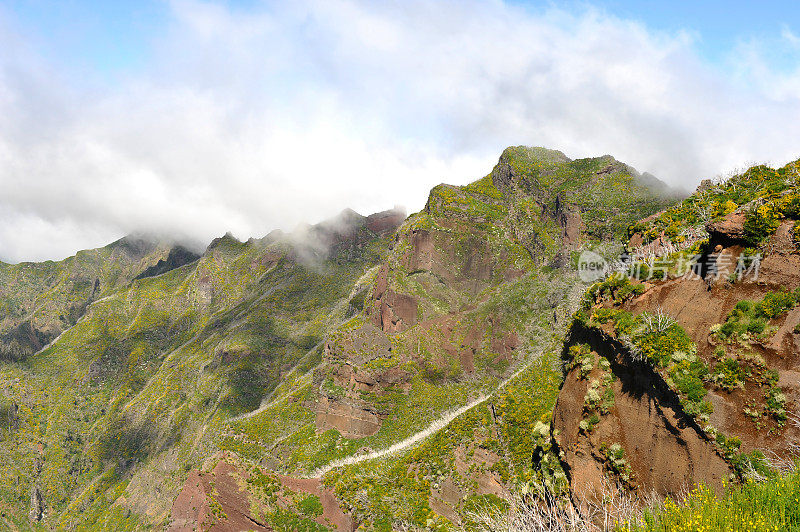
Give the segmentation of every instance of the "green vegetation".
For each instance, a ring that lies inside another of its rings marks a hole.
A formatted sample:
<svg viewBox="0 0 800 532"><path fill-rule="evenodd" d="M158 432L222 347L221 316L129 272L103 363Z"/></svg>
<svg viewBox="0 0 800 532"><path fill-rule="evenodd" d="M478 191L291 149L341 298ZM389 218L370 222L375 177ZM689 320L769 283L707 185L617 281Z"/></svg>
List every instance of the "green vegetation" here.
<svg viewBox="0 0 800 532"><path fill-rule="evenodd" d="M724 532L735 530L762 532L797 530L800 525L800 472L795 471L780 477L761 482L748 482L743 485L728 485L720 495L705 486L697 487L680 500L667 499L663 505L645 511L641 519L636 522L616 526L618 531L644 532L693 532L697 531Z"/></svg>
<svg viewBox="0 0 800 532"><path fill-rule="evenodd" d="M746 367L742 367L737 359L733 358L726 358L714 366L711 379L715 384L726 391L730 391L736 388L743 388L745 381L749 375Z"/></svg>
<svg viewBox="0 0 800 532"><path fill-rule="evenodd" d="M766 405L766 409L774 418L777 421L782 425L787 418L786 408L785 410L787 400L786 397L777 386L773 386L765 393Z"/></svg>
<svg viewBox="0 0 800 532"><path fill-rule="evenodd" d="M134 280L94 303L86 317L64 333L52 347L26 360L0 365L0 387L18 406L18 430L0 442L0 475L16 481L0 486L0 498L12 514L27 515L34 458L42 448L42 470L39 479L47 509L47 526L71 529L132 529L149 520L118 504L118 499L155 504L164 520L172 500L149 493L155 483L175 493L189 468L196 466L216 449L216 441L246 448L254 443L227 435L221 420L257 407L264 397L300 382L320 360L321 349L312 349L327 331L344 319L344 305L353 283L379 259L388 241L368 236L358 255L344 248L325 261L307 265L287 260L280 243L268 247L257 241L245 244L222 238L199 262L155 276ZM283 397L288 408L285 419L301 423L308 414L301 404L289 403L292 394ZM163 466L177 460L183 467Z"/></svg>
<svg viewBox="0 0 800 532"><path fill-rule="evenodd" d="M634 485L634 475L632 469L625 456L625 451L621 444L617 443L609 445L602 444L600 451L605 458L607 466L619 479L622 484L631 487Z"/></svg>
<svg viewBox="0 0 800 532"><path fill-rule="evenodd" d="M714 407L704 398L707 393L704 383L710 373L707 366L697 355L697 347L682 327L663 313L635 315L621 309L600 307L587 308L587 299L584 299L584 306L575 316L587 326L593 328L608 323L613 325L616 336L627 347L634 359L647 362L658 371L664 371L665 382L680 396L686 414L706 422ZM588 299L590 305L593 299Z"/></svg>
<svg viewBox="0 0 800 532"><path fill-rule="evenodd" d="M769 321L780 317L800 303L800 289L793 292L786 290L776 291L767 293L762 300L757 302L746 300L739 301L734 308L728 315L726 321L722 324L713 326L711 331L716 337L727 343L745 342L767 337Z"/></svg>
<svg viewBox="0 0 800 532"><path fill-rule="evenodd" d="M800 196L795 192L800 161L796 161L778 169L773 169L763 165L753 167L720 183L714 184L671 207L653 219L631 225L628 230L628 235L640 234L646 243L651 242L663 234L674 243L691 242L692 238L704 238L704 226L707 222L719 220L728 214L747 205L745 228L745 237L750 246L756 246L776 230L780 221L785 218L797 219L800 209Z"/></svg>
<svg viewBox="0 0 800 532"><path fill-rule="evenodd" d="M464 494L451 510L463 518L478 505L503 510L506 502L477 490L478 479L530 494L563 494L568 487L551 439L549 423L561 380L555 354L580 293L574 274L561 267L566 255L562 223L565 216L581 235L570 246L603 244L618 235L632 222L674 202L645 177L610 157L571 161L561 154L544 149L510 148L495 172L465 187L438 186L432 191L425 211L406 219L397 235L380 236L359 225L352 240L338 241L324 253L281 238L240 242L228 235L214 241L199 260L169 270L170 247L127 239L58 263L0 265L0 443L0 525L24 530L32 485L40 486L48 513L40 527L69 530L162 528L169 519L170 505L189 473L220 450L235 452L246 464L269 464L280 473L307 474L335 460L390 446L428 426L432 420L485 394L492 396L419 444L389 459L346 466L329 472L324 479L365 527L449 529L454 524L433 510L431 501L448 485ZM320 530L321 500L283 489L274 477L248 466L250 477L242 480L265 522L277 530ZM317 431L317 410L323 399L351 404L380 414L382 425L372 437L347 439L336 430ZM605 375L599 375L590 403L598 417L614 406L613 392ZM640 285L609 287L610 297L624 301L641 293ZM369 329L387 342L374 349L356 340ZM608 372L607 360L593 361L586 371ZM211 498L213 520L225 521L224 510ZM385 281L385 299L375 302L376 287ZM498 391L499 382L518 370L523 371ZM365 381L347 380L349 368ZM52 346L39 349L64 331Z"/></svg>
<svg viewBox="0 0 800 532"><path fill-rule="evenodd" d="M593 306L607 301L616 305L620 305L630 300L643 294L645 288L643 284L636 281L627 276L621 275L613 275L602 281L592 284L586 291L582 300L581 310L587 310Z"/></svg>

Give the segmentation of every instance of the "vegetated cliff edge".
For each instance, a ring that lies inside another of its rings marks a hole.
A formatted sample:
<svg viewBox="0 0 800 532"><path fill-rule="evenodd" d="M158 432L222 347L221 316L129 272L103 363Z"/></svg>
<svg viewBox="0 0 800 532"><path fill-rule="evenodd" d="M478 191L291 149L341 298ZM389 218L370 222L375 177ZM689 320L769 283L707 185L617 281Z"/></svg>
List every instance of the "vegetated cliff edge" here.
<svg viewBox="0 0 800 532"><path fill-rule="evenodd" d="M796 441L800 433L787 419L796 414L800 392L800 258L797 227L800 216L797 161L778 170L757 166L725 183L705 187L676 206L631 226L629 249L634 259L631 269L644 274L639 277L616 276L590 287L576 316L563 351L565 378L553 415L552 434L576 499L583 500L601 495L605 477L644 493L675 494L699 482L719 489L724 481L771 475L767 456L786 456L790 441ZM634 261L649 258L643 266Z"/></svg>

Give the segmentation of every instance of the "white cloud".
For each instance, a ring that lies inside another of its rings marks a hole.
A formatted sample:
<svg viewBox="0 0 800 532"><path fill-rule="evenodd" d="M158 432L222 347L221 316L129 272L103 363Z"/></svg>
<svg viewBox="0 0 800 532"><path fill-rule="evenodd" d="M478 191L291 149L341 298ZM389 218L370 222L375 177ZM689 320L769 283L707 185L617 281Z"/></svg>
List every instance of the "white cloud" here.
<svg viewBox="0 0 800 532"><path fill-rule="evenodd" d="M800 155L798 76L771 71L757 47L747 47L747 65L735 70L712 69L699 60L688 33L656 33L641 25L589 10L575 14L554 10L536 14L498 1L374 2L305 0L264 4L247 12L195 1L174 1L170 29L156 41L149 69L107 88L87 87L73 71L43 62L0 19L0 222L0 259L11 260L57 258L141 228L207 240L228 230L243 238L330 216L348 206L365 213L401 204L419 210L432 186L440 182L465 183L486 174L505 145L527 144L554 147L574 157L608 154L683 187L753 160L781 162ZM782 39L792 46L794 34L786 30Z"/></svg>

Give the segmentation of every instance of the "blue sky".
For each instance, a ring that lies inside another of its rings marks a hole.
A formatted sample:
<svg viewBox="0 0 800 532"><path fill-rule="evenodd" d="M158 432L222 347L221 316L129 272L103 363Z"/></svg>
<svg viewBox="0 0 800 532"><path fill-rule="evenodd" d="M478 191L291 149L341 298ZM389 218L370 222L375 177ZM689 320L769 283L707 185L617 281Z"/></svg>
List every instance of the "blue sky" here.
<svg viewBox="0 0 800 532"><path fill-rule="evenodd" d="M168 2L151 0L77 1L10 0L1 3L30 37L41 53L88 73L93 71L101 76L118 74L127 70L140 68L149 60L153 42L170 26L171 10ZM554 6L576 12L589 8L598 9L616 17L638 21L652 29L670 32L687 31L694 37L696 50L711 63L724 64L737 44L754 40L770 44L785 28L800 35L800 6L791 1L744 2L740 1L699 1L681 2L614 0L551 2L518 0L513 2L536 13ZM262 3L250 0L234 1L219 2L240 13L258 9ZM785 69L797 66L785 53L776 53L772 59Z"/></svg>
<svg viewBox="0 0 800 532"><path fill-rule="evenodd" d="M748 3L611 1L553 3L492 0L293 0L289 2L246 2L190 0L118 2L60 2L0 0L0 261L60 258L140 229L203 243L230 230L241 239L320 220L348 207L367 214L402 204L414 212L424 205L429 189L441 182L463 184L487 175L505 146L525 144L559 149L572 158L610 154L675 186L691 189L702 179L728 174L755 162L778 165L800 157L800 10L787 2Z"/></svg>
<svg viewBox="0 0 800 532"><path fill-rule="evenodd" d="M2 3L12 19L41 53L55 60L68 63L77 69L105 73L140 67L148 59L153 39L165 30L169 22L170 11L167 3L147 0L137 1L100 1L78 2L71 0L60 2L36 0L6 2Z"/></svg>

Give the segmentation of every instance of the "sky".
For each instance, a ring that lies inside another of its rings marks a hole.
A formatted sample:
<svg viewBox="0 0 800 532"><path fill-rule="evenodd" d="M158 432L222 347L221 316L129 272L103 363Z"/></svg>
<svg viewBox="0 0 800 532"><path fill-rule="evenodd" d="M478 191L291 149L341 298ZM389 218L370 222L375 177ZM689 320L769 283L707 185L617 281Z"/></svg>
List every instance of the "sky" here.
<svg viewBox="0 0 800 532"><path fill-rule="evenodd" d="M372 1L345 0L241 1L151 0L104 2L0 0L0 261L57 260L139 230L203 243L229 231L241 239L324 219L348 207L365 214L403 205L410 213L423 208L429 189L439 183L465 184L488 174L506 145L532 145L558 149L573 158L610 154L675 186L691 189L702 179L726 175L755 163L782 164L800 157L800 9L791 2L642 2L605 0L558 3L514 0Z"/></svg>

